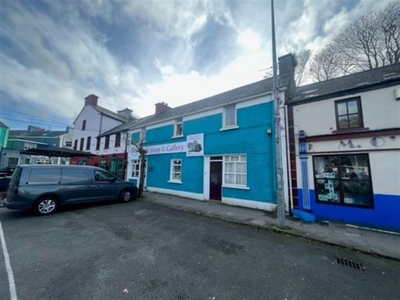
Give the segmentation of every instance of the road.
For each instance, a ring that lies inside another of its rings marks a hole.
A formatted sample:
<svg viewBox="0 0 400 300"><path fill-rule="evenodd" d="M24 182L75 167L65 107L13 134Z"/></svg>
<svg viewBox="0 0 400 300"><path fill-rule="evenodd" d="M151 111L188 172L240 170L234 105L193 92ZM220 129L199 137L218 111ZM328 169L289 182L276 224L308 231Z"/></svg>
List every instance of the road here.
<svg viewBox="0 0 400 300"><path fill-rule="evenodd" d="M400 263L296 237L271 232L141 202L137 201L126 204L111 203L71 207L51 216L39 217L23 212L0 209L0 217L15 283L18 300L129 299L289 299L398 299L400 292ZM3 255L0 264L0 299L11 299L7 271ZM338 263L337 258L355 261L355 268Z"/></svg>

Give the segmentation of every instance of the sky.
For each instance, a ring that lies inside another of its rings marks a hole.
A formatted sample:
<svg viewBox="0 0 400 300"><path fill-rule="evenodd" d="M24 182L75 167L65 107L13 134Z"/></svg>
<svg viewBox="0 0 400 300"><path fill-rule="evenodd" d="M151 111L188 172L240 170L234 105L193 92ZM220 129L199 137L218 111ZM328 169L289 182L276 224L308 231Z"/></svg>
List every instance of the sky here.
<svg viewBox="0 0 400 300"><path fill-rule="evenodd" d="M127 108L131 109L136 117L143 117L154 113L156 103L165 102L172 108L263 79L266 70L272 68L271 9L270 0L153 0L0 0L0 120L12 129L26 129L30 124L52 130L63 130L72 124L84 106L84 98L91 94L99 96L99 105L115 112ZM333 36L354 20L370 11L384 7L394 0L274 0L277 52L277 57L307 49L317 51L332 40Z"/></svg>

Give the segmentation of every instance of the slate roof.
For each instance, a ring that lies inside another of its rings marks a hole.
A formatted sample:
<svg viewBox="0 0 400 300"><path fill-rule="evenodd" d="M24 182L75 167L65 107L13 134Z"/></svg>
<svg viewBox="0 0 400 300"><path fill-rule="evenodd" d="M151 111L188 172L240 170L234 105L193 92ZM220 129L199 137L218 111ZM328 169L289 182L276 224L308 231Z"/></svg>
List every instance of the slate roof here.
<svg viewBox="0 0 400 300"><path fill-rule="evenodd" d="M243 101L244 99L260 95L272 91L273 85L272 78L268 78L237 88L203 99L161 112L161 113L148 116L116 127L100 135L100 137L118 132L140 128L151 125L189 115L209 110L231 104ZM288 88L291 86L293 78L293 74L284 74L278 78L278 84L280 88Z"/></svg>
<svg viewBox="0 0 400 300"><path fill-rule="evenodd" d="M400 63L395 64L344 76L325 81L302 86L296 87L286 101L286 104L297 104L326 99L334 97L342 96L359 92L376 89L378 87L390 86L400 84Z"/></svg>
<svg viewBox="0 0 400 300"><path fill-rule="evenodd" d="M126 118L123 116L110 110L98 105L94 106L94 105L89 104L92 108L101 113L109 117L125 123L131 121L136 120L136 119L133 115L132 118ZM73 123L74 125L78 119L84 108L83 108L75 119Z"/></svg>
<svg viewBox="0 0 400 300"><path fill-rule="evenodd" d="M130 121L130 119L128 119L121 115L105 108L99 105L95 106L92 105L93 108L102 113L110 117L118 120L124 122Z"/></svg>
<svg viewBox="0 0 400 300"><path fill-rule="evenodd" d="M69 133L66 131L55 131L45 130L41 131L35 130L36 131L20 130L10 130L9 133L9 138L28 137L57 137Z"/></svg>

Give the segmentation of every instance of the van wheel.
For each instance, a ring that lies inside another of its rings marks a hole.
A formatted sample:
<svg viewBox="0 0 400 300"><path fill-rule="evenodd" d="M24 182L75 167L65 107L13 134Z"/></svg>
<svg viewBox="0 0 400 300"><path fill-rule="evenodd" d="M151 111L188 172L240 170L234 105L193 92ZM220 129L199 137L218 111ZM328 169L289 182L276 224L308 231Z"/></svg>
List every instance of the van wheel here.
<svg viewBox="0 0 400 300"><path fill-rule="evenodd" d="M40 199L35 203L34 208L35 213L39 215L48 215L54 213L58 208L58 203L56 199L52 197L44 197Z"/></svg>
<svg viewBox="0 0 400 300"><path fill-rule="evenodd" d="M131 190L126 189L122 191L119 197L119 200L122 202L128 202L132 200L133 199L133 195Z"/></svg>

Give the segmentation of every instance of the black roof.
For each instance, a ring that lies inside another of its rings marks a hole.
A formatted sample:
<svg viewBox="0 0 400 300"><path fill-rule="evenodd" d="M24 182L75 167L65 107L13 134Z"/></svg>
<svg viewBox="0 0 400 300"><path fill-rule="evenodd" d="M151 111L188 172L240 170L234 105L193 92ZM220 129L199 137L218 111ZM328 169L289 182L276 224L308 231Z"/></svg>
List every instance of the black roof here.
<svg viewBox="0 0 400 300"><path fill-rule="evenodd" d="M400 63L394 64L361 72L340 77L324 81L302 86L296 87L286 101L286 104L297 104L320 100L351 94L374 89L378 87L390 86L400 84Z"/></svg>
<svg viewBox="0 0 400 300"><path fill-rule="evenodd" d="M147 126L189 115L235 103L243 101L244 99L260 95L272 91L273 86L273 82L272 78L268 78L262 80L206 98L177 107L166 110L158 114L151 115L140 119L132 121L126 124L120 125L100 135L99 137L115 133ZM280 88L288 88L291 86L293 79L293 74L287 73L278 77L278 84Z"/></svg>

